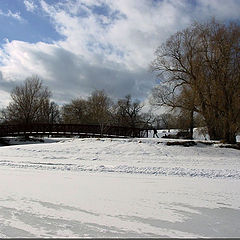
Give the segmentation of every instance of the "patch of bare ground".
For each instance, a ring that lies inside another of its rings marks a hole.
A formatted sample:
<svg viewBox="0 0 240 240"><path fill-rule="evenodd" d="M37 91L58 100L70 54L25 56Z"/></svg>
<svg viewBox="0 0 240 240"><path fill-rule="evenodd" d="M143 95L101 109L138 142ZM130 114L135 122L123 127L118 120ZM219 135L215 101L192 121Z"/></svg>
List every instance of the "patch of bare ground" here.
<svg viewBox="0 0 240 240"><path fill-rule="evenodd" d="M240 143L235 143L237 144L224 144L218 146L221 148L230 148L238 150L240 150Z"/></svg>
<svg viewBox="0 0 240 240"><path fill-rule="evenodd" d="M210 145L217 144L217 147L224 148L230 148L238 150L240 150L240 143L232 144L218 144L221 142L205 141L194 141L190 140L192 141L171 141L164 143L168 146L172 146L177 145L186 147L195 146L198 144L202 144L210 146ZM160 143L159 141L158 144Z"/></svg>

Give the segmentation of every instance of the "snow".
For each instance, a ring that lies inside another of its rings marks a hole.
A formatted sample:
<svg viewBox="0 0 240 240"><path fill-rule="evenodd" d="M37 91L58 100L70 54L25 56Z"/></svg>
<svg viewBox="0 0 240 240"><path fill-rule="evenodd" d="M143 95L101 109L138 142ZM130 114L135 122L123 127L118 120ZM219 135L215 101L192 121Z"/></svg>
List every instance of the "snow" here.
<svg viewBox="0 0 240 240"><path fill-rule="evenodd" d="M165 142L174 140L158 138L126 139L85 138L81 139L74 138L70 139L48 139L46 143L8 146L0 147L0 237L181 237L240 237L240 150L225 148L219 148L219 144L207 145L200 142L195 146L190 147L176 146L167 146Z"/></svg>

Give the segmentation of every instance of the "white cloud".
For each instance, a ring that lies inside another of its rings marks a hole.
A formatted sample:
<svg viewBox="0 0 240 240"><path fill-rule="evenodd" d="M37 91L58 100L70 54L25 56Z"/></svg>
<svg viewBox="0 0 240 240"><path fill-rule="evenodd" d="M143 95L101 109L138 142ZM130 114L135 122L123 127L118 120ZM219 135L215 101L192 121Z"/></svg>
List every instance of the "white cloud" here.
<svg viewBox="0 0 240 240"><path fill-rule="evenodd" d="M34 3L32 0L24 0L24 4L26 8L27 11L34 12L35 8L36 10L37 5L35 4Z"/></svg>
<svg viewBox="0 0 240 240"><path fill-rule="evenodd" d="M2 107L7 105L9 103L10 99L10 95L8 93L10 89L9 90L8 85L12 87L12 84L3 80L2 72L0 70L0 83L1 87L0 92L0 108L2 108Z"/></svg>
<svg viewBox="0 0 240 240"><path fill-rule="evenodd" d="M39 43L35 44L26 43L19 41L14 41L12 42L7 42L4 46L4 50L1 56L4 60L1 70L4 74L4 79L9 81L14 80L12 83L7 85L5 89L9 90L9 85L16 85L18 80L22 80L31 75L36 74L45 80L45 82L53 91L54 98L59 102L70 101L70 99L74 97L85 96L95 89L105 89L107 93L114 97L122 97L131 92L135 97L140 96L144 96L149 87L149 83L145 80L151 78L151 74L145 71L131 71L120 65L115 64L115 68L109 65L89 64L89 61L84 57L62 48L54 44ZM12 74L17 72L14 77L14 79ZM3 53L9 53L6 55Z"/></svg>
<svg viewBox="0 0 240 240"><path fill-rule="evenodd" d="M122 97L129 93L138 98L145 98L150 90L154 83L154 78L148 71L149 64L153 58L153 51L173 33L186 27L194 20L205 20L213 16L220 20L231 19L239 19L239 2L232 0L224 1L220 0L216 1L199 0L195 2L184 0L164 0L160 1L140 0L121 0L117 1L105 0L83 0L61 1L51 6L48 1L40 0L40 6L43 12L49 16L54 27L64 38L51 44L41 42L34 44L18 41L6 42L0 50L0 57L2 64L0 68L5 80L16 79L22 79L33 74L38 74L45 80L52 91L57 101L67 101L74 97L88 94L95 89L104 89L115 97ZM25 0L25 6L31 8L33 1Z"/></svg>
<svg viewBox="0 0 240 240"><path fill-rule="evenodd" d="M10 10L9 9L7 13L3 12L0 8L0 15L7 17L13 18L19 21L22 21L23 20L19 12L16 12L14 13Z"/></svg>
<svg viewBox="0 0 240 240"><path fill-rule="evenodd" d="M113 21L111 14L108 16L99 15L94 13L91 8L93 3L85 5L78 4L79 8L87 12L88 16L82 18L71 14L76 12L76 6L68 4L67 11L49 5L42 0L42 7L51 17L59 33L65 36L66 40L58 43L63 47L71 51L74 49L74 51L89 57L94 62L97 56L102 60L114 61L123 63L128 67L132 69L138 67L146 67L152 57L153 50L158 46L158 44L178 28L190 22L189 18L178 14L178 6L163 2L154 9L152 5L147 1L107 1L108 5L111 9L111 13L115 12L119 12L117 19ZM101 21L110 22L106 27ZM106 3L106 1L97 1L98 5L101 3Z"/></svg>

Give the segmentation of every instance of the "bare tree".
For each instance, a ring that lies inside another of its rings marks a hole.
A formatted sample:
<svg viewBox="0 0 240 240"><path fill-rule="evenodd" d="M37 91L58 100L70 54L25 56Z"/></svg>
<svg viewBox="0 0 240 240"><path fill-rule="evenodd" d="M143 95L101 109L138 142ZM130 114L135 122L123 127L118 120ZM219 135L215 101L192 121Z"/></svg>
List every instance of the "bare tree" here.
<svg viewBox="0 0 240 240"><path fill-rule="evenodd" d="M62 110L63 122L67 123L90 124L96 124L100 126L101 135L107 126L110 124L112 115L111 113L112 101L108 95L103 91L105 90L97 90L92 92L90 96L87 99L83 99L79 98L72 100L70 104L68 104L64 105Z"/></svg>
<svg viewBox="0 0 240 240"><path fill-rule="evenodd" d="M86 100L79 98L75 99L73 99L70 104L65 104L62 109L62 115L64 124L65 123L71 123L84 124L89 123L88 108L87 104L88 105Z"/></svg>
<svg viewBox="0 0 240 240"><path fill-rule="evenodd" d="M111 107L113 103L109 96L108 97L104 90L96 90L94 91L93 91L87 101L89 118L91 123L97 124L100 126L101 136L106 127L108 127L109 124L111 120Z"/></svg>
<svg viewBox="0 0 240 240"><path fill-rule="evenodd" d="M170 110L173 111L178 112L179 116L179 120L180 122L175 126L184 129L189 129L189 134L188 138L192 139L193 137L193 129L195 125L194 120L194 113L197 111L196 94L192 89L187 86L182 87L180 92L176 92L172 90L169 86L163 85L164 86L159 85L152 89L152 98L150 99L150 103L155 106L166 106L170 107Z"/></svg>
<svg viewBox="0 0 240 240"><path fill-rule="evenodd" d="M8 119L9 120L7 108L2 108L0 111L0 123L3 124L8 123Z"/></svg>
<svg viewBox="0 0 240 240"><path fill-rule="evenodd" d="M132 100L131 95L128 95L123 99L118 100L117 104L115 107L116 110L115 119L118 123L118 125L131 127L133 128L143 126L146 122L146 114L145 116L145 120L141 111L143 107L143 106L138 100L134 101ZM148 115L147 118L149 117Z"/></svg>
<svg viewBox="0 0 240 240"><path fill-rule="evenodd" d="M167 129L168 129L169 133L170 131L170 129L175 128L176 128L176 118L173 114L169 113L164 113L160 115L161 122L162 128Z"/></svg>
<svg viewBox="0 0 240 240"><path fill-rule="evenodd" d="M211 139L223 139L227 142L233 143L236 142L236 133L238 129L240 110L240 77L239 62L240 52L239 54L240 29L239 25L232 23L228 25L217 23L214 19L204 24L195 23L188 28L171 36L166 42L156 50L156 57L151 66L153 71L156 72L161 79L160 88L155 88L154 99L161 104L188 110L191 114L195 111L199 113L204 117L208 130Z"/></svg>
<svg viewBox="0 0 240 240"><path fill-rule="evenodd" d="M53 102L50 102L48 110L48 123L52 124L61 122L61 118L60 111L58 104L56 104L56 103L52 101Z"/></svg>
<svg viewBox="0 0 240 240"><path fill-rule="evenodd" d="M42 81L36 76L32 76L34 77L27 78L23 84L14 88L11 94L12 100L6 110L6 117L8 122L19 123L29 124L30 123L41 122L45 118L46 110L49 106L49 100L51 93L47 87L43 86Z"/></svg>

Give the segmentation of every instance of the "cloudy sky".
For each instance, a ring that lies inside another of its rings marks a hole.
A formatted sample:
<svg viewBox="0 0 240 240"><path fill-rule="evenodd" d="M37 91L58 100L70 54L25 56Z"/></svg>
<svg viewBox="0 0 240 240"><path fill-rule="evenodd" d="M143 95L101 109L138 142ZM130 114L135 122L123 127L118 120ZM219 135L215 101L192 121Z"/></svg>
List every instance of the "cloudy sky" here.
<svg viewBox="0 0 240 240"><path fill-rule="evenodd" d="M53 99L60 104L67 102L76 97L84 97L90 94L94 89L103 89L114 98L119 98L129 94L143 101L148 95L155 82L155 78L149 70L149 65L154 56L154 50L172 34L186 27L195 20L204 21L213 17L221 21L240 20L240 0L0 0L0 108L7 105L10 99L10 93L13 87L21 83L27 76L38 75L50 89L53 94Z"/></svg>

